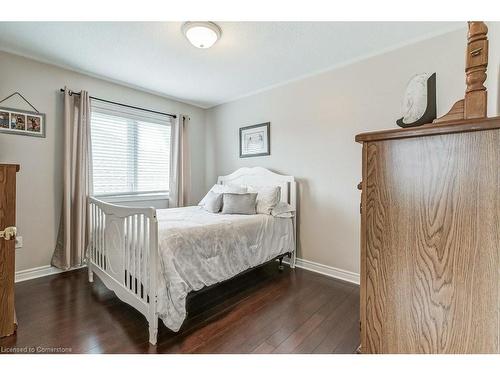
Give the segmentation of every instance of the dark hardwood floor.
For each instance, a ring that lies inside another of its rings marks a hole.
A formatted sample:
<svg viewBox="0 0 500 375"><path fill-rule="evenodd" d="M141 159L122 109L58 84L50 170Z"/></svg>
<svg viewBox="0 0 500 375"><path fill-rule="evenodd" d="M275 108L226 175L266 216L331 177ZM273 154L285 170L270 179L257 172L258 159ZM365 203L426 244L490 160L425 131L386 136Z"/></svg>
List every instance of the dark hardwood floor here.
<svg viewBox="0 0 500 375"><path fill-rule="evenodd" d="M86 269L78 270L23 282L16 284L16 309L19 325L17 334L0 340L0 352L6 353L9 348L14 348L18 351L89 353L354 353L359 343L359 287L301 269L278 271L276 264L271 263L258 268L224 283L188 298L188 318L178 333L173 333L160 322L157 347L148 344L148 328L146 319L131 307L122 302L95 277L95 282L89 286Z"/></svg>

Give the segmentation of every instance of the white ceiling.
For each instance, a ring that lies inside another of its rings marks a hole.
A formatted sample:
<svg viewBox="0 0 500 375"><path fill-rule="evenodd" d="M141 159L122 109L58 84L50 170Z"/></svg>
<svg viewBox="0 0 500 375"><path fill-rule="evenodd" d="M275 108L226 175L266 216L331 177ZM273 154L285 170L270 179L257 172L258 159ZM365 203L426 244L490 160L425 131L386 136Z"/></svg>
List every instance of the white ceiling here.
<svg viewBox="0 0 500 375"><path fill-rule="evenodd" d="M170 97L205 108L235 99L289 81L388 50L400 45L463 27L465 23L433 22L219 22L223 32L221 40L208 50L194 48L181 34L181 22L78 22L74 23L50 22L0 22L0 50L19 54Z"/></svg>

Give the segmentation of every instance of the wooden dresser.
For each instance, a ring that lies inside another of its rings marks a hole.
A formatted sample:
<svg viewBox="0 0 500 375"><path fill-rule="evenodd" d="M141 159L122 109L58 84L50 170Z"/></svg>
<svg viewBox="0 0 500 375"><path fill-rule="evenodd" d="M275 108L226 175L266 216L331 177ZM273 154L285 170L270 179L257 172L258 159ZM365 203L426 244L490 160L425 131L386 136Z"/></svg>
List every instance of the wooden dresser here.
<svg viewBox="0 0 500 375"><path fill-rule="evenodd" d="M5 238L0 238L0 337L12 335L15 331L14 290L15 260L15 243L14 238L7 239ZM5 228L11 227L15 227L16 195L16 174L19 170L19 165L4 164L0 164L0 231L4 231Z"/></svg>
<svg viewBox="0 0 500 375"><path fill-rule="evenodd" d="M500 353L500 118L478 119L427 125L419 127L360 134L355 139L363 145L362 181L361 278L361 353Z"/></svg>

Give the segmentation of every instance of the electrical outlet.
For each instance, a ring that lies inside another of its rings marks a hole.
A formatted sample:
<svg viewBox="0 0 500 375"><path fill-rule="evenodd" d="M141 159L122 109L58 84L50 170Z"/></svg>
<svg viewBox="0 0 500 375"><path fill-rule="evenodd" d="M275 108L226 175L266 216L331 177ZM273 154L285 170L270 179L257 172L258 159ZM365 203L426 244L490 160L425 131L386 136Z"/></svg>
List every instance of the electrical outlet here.
<svg viewBox="0 0 500 375"><path fill-rule="evenodd" d="M24 247L23 246L23 237L21 236L16 236L15 241L15 247L16 249Z"/></svg>

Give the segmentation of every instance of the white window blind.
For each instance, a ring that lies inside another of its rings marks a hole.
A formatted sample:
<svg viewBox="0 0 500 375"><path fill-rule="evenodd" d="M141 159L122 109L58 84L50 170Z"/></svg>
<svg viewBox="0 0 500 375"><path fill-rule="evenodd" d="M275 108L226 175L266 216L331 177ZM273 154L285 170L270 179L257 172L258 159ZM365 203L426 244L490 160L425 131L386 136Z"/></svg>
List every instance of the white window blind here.
<svg viewBox="0 0 500 375"><path fill-rule="evenodd" d="M94 195L132 195L168 192L169 183L170 153L171 117L93 100L91 104L91 133Z"/></svg>

